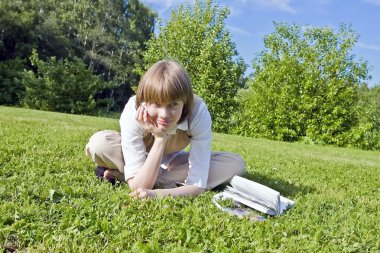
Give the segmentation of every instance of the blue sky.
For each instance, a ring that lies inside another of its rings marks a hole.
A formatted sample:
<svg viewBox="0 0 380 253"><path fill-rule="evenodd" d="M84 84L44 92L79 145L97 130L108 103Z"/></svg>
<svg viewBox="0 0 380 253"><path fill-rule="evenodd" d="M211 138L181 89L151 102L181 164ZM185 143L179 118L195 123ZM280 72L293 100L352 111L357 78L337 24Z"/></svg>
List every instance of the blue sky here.
<svg viewBox="0 0 380 253"><path fill-rule="evenodd" d="M357 59L361 58L369 62L371 67L370 72L372 78L369 82L369 85L380 84L380 27L380 0L287 0L220 0L213 2L221 6L227 6L231 12L225 22L240 55L250 67L255 54L264 48L263 39L264 36L274 31L273 21L315 26L330 26L336 31L341 23L351 24L353 29L359 33L360 37L352 53L356 55ZM190 0L142 0L143 3L155 10L164 21L169 19L171 11L183 3L194 3Z"/></svg>

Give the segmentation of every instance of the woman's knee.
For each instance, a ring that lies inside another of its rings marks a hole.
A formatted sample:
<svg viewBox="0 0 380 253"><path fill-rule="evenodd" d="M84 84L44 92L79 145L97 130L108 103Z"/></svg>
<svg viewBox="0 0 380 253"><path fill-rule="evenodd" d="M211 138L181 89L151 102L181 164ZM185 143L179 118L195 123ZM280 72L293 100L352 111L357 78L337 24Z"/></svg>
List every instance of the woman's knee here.
<svg viewBox="0 0 380 253"><path fill-rule="evenodd" d="M105 154L109 153L114 143L119 141L120 143L120 135L116 131L108 130L103 130L105 131L101 131L97 132L91 136L85 148L85 152L87 156L89 156L95 163L97 159L97 158L101 157Z"/></svg>
<svg viewBox="0 0 380 253"><path fill-rule="evenodd" d="M216 152L212 154L209 174L208 183L208 188L213 188L219 185L230 181L235 175L242 176L245 172L245 168L246 168L244 159L238 154L227 152Z"/></svg>
<svg viewBox="0 0 380 253"><path fill-rule="evenodd" d="M246 165L244 160L239 154L228 152L217 152L212 155L212 166L210 167L216 167L219 171L221 170L226 172L224 173L228 173L231 176L238 175L242 175L245 173Z"/></svg>
<svg viewBox="0 0 380 253"><path fill-rule="evenodd" d="M245 174L246 168L246 164L244 160L240 155L235 153L231 153L231 156L233 160L233 167L235 171L235 175L239 175L240 176Z"/></svg>

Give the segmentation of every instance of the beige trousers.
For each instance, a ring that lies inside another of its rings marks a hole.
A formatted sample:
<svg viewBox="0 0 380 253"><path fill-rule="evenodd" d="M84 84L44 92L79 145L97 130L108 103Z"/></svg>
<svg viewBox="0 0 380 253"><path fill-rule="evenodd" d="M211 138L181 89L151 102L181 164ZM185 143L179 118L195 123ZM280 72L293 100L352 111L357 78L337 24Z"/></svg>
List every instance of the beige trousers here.
<svg viewBox="0 0 380 253"><path fill-rule="evenodd" d="M112 169L117 169L124 174L124 161L121 146L121 137L119 133L111 130L106 130L95 133L90 139L85 148L86 155L90 157L97 165ZM245 171L245 163L241 156L237 154L228 152L212 152L211 156L207 188L211 189L230 180L234 175L243 175ZM185 152L178 155L169 165L168 169L160 169L156 182L156 188L172 188L183 184L188 175L189 165L188 161L189 153Z"/></svg>

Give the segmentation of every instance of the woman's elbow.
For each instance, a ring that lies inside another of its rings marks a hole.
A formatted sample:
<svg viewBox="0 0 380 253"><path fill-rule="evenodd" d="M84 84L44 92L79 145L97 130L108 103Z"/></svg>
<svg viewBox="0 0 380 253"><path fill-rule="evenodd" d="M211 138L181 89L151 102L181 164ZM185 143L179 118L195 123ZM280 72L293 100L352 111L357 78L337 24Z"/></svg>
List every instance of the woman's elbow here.
<svg viewBox="0 0 380 253"><path fill-rule="evenodd" d="M195 187L194 187L190 194L191 195L196 196L201 194L205 192L206 190L205 188Z"/></svg>
<svg viewBox="0 0 380 253"><path fill-rule="evenodd" d="M137 187L132 179L131 179L127 181L129 188L133 191L137 190L139 187Z"/></svg>
<svg viewBox="0 0 380 253"><path fill-rule="evenodd" d="M132 178L128 180L127 181L128 185L131 190L134 191L138 189L153 189L154 184L153 186L145 185L143 183L139 182L133 178Z"/></svg>

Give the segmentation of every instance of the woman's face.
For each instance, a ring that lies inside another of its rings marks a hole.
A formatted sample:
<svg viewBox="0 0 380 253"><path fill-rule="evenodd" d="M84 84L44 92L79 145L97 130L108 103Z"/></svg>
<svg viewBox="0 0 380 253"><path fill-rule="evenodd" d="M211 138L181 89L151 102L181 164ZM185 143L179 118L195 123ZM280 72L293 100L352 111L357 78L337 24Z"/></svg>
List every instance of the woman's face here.
<svg viewBox="0 0 380 253"><path fill-rule="evenodd" d="M148 113L153 122L155 122L158 128L166 132L167 132L175 128L176 128L178 122L181 117L184 104L182 100L178 100L168 103L161 104L155 103L146 103L147 107Z"/></svg>

